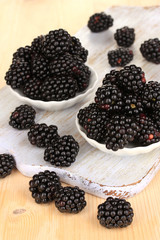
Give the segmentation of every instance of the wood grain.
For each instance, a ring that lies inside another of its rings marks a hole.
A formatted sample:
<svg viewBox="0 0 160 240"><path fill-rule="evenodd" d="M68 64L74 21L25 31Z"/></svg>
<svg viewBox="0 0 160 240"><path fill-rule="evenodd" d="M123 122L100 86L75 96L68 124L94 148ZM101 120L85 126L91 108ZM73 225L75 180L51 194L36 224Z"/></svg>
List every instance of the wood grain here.
<svg viewBox="0 0 160 240"><path fill-rule="evenodd" d="M134 209L135 215L134 220L132 225L125 229L112 230L108 230L100 226L96 218L97 210L97 206L104 200L90 195L86 195L88 205L84 211L77 215L73 215L61 214L55 209L54 204L46 205L39 205L35 204L28 190L28 183L29 179L21 175L17 170L12 175L0 181L0 187L1 191L0 198L0 240L41 240L48 239L62 240L64 239L73 240L91 239L93 240L102 239L144 240L158 240L160 233L160 206L159 202L160 194L160 173L156 176L144 191L133 198L130 201ZM0 87L5 84L3 77L11 62L12 54L18 47L26 44L39 34L47 32L51 29L60 28L66 28L72 35L87 22L89 16L96 11L102 11L112 5L144 5L149 6L154 4L158 5L160 0L135 0L134 2L127 0L107 0L78 0L80 1L68 0L1 0L0 3L0 30L1 34L0 41Z"/></svg>

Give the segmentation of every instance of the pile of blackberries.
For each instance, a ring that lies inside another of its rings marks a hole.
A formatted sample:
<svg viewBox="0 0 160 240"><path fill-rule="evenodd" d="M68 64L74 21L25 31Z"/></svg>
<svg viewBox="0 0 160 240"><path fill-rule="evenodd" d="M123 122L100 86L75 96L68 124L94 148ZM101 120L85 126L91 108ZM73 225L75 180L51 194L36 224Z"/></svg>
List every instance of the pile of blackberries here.
<svg viewBox="0 0 160 240"><path fill-rule="evenodd" d="M91 73L88 66L85 65L86 59L87 61L88 52L81 44L80 40L76 37L72 37L68 32L62 29L51 31L48 34L40 36L34 39L30 46L22 47L17 50L13 55L12 64L7 72L5 77L6 83L14 89L20 89L24 95L30 98L35 100L52 101L58 101L67 100L76 96L77 93L82 92L88 87Z"/></svg>
<svg viewBox="0 0 160 240"><path fill-rule="evenodd" d="M95 102L80 110L78 114L79 123L83 128L88 137L97 141L97 142L105 144L107 149L111 149L114 151L127 147L131 142L133 146L146 146L160 141L160 123L159 119L160 99L160 83L153 81L146 82L145 75L141 68L134 65L130 65L125 67L119 71L112 70L108 75L107 73L103 81L103 85L97 89L95 96Z"/></svg>

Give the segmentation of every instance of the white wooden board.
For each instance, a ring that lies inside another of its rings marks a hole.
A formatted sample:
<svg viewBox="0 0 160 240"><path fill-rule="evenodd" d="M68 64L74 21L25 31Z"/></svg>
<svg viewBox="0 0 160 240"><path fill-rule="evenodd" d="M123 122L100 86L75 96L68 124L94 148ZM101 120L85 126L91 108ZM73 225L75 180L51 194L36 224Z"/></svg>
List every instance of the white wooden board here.
<svg viewBox="0 0 160 240"><path fill-rule="evenodd" d="M60 176L61 180L72 185L76 185L90 193L105 198L109 195L126 198L133 196L145 188L160 168L160 149L155 150L150 153L131 157L122 157L110 155L102 152L92 147L81 137L76 128L75 123L75 118L79 108L85 103L85 100L71 108L57 112L47 112L37 109L36 123L54 124L58 126L60 135L72 134L80 145L80 151L75 163L68 168L56 168L43 160L44 149L42 149L32 146L27 139L27 130L23 131L19 131L14 129L8 125L8 120L11 113L15 107L23 103L10 94L8 87L4 87L0 92L0 153L9 152L15 156L18 170L23 174L30 177L34 174L47 169L55 171ZM159 71L160 65L156 65L145 61L142 57L139 51L140 44L145 40L156 37L160 37L159 25L160 21L160 7L147 8L135 7L112 7L106 10L106 13L111 14L114 19L114 26L107 31L100 33L91 33L87 27L83 28L75 35L80 38L82 43L89 51L89 55L88 64L92 66L97 72L99 77L99 81L98 85L100 85L105 74L111 70L111 68L108 63L107 56L108 51L117 47L113 37L115 30L126 25L135 28L136 36L136 40L134 44L131 48L134 52L135 56L131 63L141 67L145 71L147 80L159 80L160 75Z"/></svg>

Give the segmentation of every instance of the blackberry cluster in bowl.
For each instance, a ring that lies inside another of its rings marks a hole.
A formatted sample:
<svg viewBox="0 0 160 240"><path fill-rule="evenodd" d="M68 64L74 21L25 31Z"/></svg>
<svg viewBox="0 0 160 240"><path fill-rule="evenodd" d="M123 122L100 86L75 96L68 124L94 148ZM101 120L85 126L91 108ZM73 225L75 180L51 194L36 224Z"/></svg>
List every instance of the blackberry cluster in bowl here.
<svg viewBox="0 0 160 240"><path fill-rule="evenodd" d="M114 151L127 147L130 143L134 146L146 146L160 141L160 125L159 121L160 97L160 83L155 81L146 82L145 74L140 67L133 65L125 67L119 71L112 70L111 72L105 75L102 86L97 89L95 96L95 102L84 108L79 110L79 112L77 116L79 123L88 137L100 143L105 144L107 149L111 149Z"/></svg>
<svg viewBox="0 0 160 240"><path fill-rule="evenodd" d="M79 39L71 36L68 32L62 29L51 31L48 34L39 36L32 41L31 46L27 46L19 48L13 55L12 63L10 67L5 76L6 83L14 89L18 89L27 97L31 99L37 100L48 101L58 101L67 100L76 96L76 94L84 91L88 87L91 73L89 67L85 65L86 59L87 61L88 52L82 45Z"/></svg>

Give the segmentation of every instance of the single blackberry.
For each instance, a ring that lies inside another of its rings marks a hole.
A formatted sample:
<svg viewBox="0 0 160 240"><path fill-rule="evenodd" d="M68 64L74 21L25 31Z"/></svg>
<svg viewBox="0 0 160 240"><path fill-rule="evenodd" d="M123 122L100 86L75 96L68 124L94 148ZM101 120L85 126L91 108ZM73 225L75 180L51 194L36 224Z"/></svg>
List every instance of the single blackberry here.
<svg viewBox="0 0 160 240"><path fill-rule="evenodd" d="M103 81L103 85L109 85L107 84L112 85L110 84L114 85L117 85L117 78L119 71L111 70L110 73L107 73L104 78Z"/></svg>
<svg viewBox="0 0 160 240"><path fill-rule="evenodd" d="M32 126L31 127L28 133L28 138L30 142L32 145L36 145L38 147L47 147L51 145L59 139L58 130L57 126L53 125L48 126L44 123L40 124L35 124Z"/></svg>
<svg viewBox="0 0 160 240"><path fill-rule="evenodd" d="M30 68L29 64L22 59L15 59L11 65L5 76L5 78L7 85L9 85L14 89L19 88L26 82L30 79L31 75Z"/></svg>
<svg viewBox="0 0 160 240"><path fill-rule="evenodd" d="M121 67L126 65L130 62L132 61L133 57L133 51L129 49L121 48L118 49L109 51L108 54L108 59L109 63L112 67L116 67L120 66Z"/></svg>
<svg viewBox="0 0 160 240"><path fill-rule="evenodd" d="M36 100L40 100L41 98L41 94L40 87L42 83L41 81L35 78L33 78L31 79L25 83L23 87L23 91L24 95L28 97L29 98Z"/></svg>
<svg viewBox="0 0 160 240"><path fill-rule="evenodd" d="M125 66L124 69L120 70L119 74L118 75L118 83L120 87L124 89L128 92L131 92L137 94L141 93L141 92L144 88L146 84L145 74L144 73L141 68L134 65L129 65L131 66Z"/></svg>
<svg viewBox="0 0 160 240"><path fill-rule="evenodd" d="M99 205L98 208L98 213L97 217L101 225L105 227L110 229L113 228L121 228L126 227L132 223L134 214L130 203L123 199L108 197L105 202Z"/></svg>
<svg viewBox="0 0 160 240"><path fill-rule="evenodd" d="M41 36L36 37L38 38L33 39L32 43L31 44L31 50L36 53L41 54L42 52L43 43L45 39L45 36L41 35Z"/></svg>
<svg viewBox="0 0 160 240"><path fill-rule="evenodd" d="M154 110L159 110L160 108L160 83L156 81L149 81L146 85L142 93L142 101L144 105L144 107Z"/></svg>
<svg viewBox="0 0 160 240"><path fill-rule="evenodd" d="M82 65L80 69L80 73L76 76L75 77L75 78L77 82L78 88L78 92L81 92L87 89L88 85L89 87L90 79L91 71L90 71L88 66Z"/></svg>
<svg viewBox="0 0 160 240"><path fill-rule="evenodd" d="M24 46L26 47L21 47L18 49L17 50L13 55L13 59L17 59L21 58L19 59L25 59L23 60L29 63L31 62L32 53L31 48L30 46Z"/></svg>
<svg viewBox="0 0 160 240"><path fill-rule="evenodd" d="M73 77L67 76L63 76L59 77L47 78L40 87L42 100L47 101L58 101L67 100L71 98L75 97L76 93L78 90L77 82L76 81Z"/></svg>
<svg viewBox="0 0 160 240"><path fill-rule="evenodd" d="M51 202L55 199L56 193L60 188L61 186L60 180L56 173L52 171L53 172L51 172L47 170L43 172L39 172L39 173L34 175L32 179L29 183L29 189L32 193L32 197L34 198L36 203L46 203Z"/></svg>
<svg viewBox="0 0 160 240"><path fill-rule="evenodd" d="M71 37L68 32L62 29L60 29L58 30L51 31L46 35L45 36L45 40L43 42L43 46L42 51L44 55L48 58L53 58L57 55L64 54L62 53L68 52L71 44Z"/></svg>
<svg viewBox="0 0 160 240"><path fill-rule="evenodd" d="M83 48L79 39L75 37L71 37L72 42L70 46L69 53L72 55L78 56L83 62L86 62L87 60L88 52L89 51L84 48L84 46Z"/></svg>
<svg viewBox="0 0 160 240"><path fill-rule="evenodd" d="M78 213L83 210L87 203L86 204L85 197L85 193L84 191L80 189L76 186L77 187L65 187L60 189L56 194L55 205L60 212L65 213L63 212L70 213Z"/></svg>
<svg viewBox="0 0 160 240"><path fill-rule="evenodd" d="M157 38L153 39L149 39L148 41L144 41L144 42L145 43L141 44L140 51L141 52L143 57L148 61L158 64L160 63L160 40Z"/></svg>
<svg viewBox="0 0 160 240"><path fill-rule="evenodd" d="M126 27L120 28L122 29L117 29L115 35L114 33L114 38L117 42L118 45L124 47L130 47L133 43L135 39L135 35L134 30L133 28L129 28L125 26Z"/></svg>
<svg viewBox="0 0 160 240"><path fill-rule="evenodd" d="M128 94L130 95L125 95L124 98L124 110L126 114L131 116L133 115L137 115L144 112L143 104L142 103L142 99L133 94Z"/></svg>
<svg viewBox="0 0 160 240"><path fill-rule="evenodd" d="M106 30L112 26L113 24L113 18L109 15L107 15L103 12L99 13L96 13L92 15L89 19L88 24L88 28L93 32L100 32Z"/></svg>
<svg viewBox="0 0 160 240"><path fill-rule="evenodd" d="M105 141L107 150L108 149L113 149L111 150L116 151L119 149L123 149L129 142L133 142L136 136L140 130L139 125L130 117L128 117L124 115L116 115L112 117L106 127L106 134Z"/></svg>
<svg viewBox="0 0 160 240"><path fill-rule="evenodd" d="M96 92L95 101L98 107L107 111L121 111L123 105L122 98L122 93L120 89L115 85L103 85L103 86L98 88Z"/></svg>
<svg viewBox="0 0 160 240"><path fill-rule="evenodd" d="M4 178L8 175L10 175L12 170L16 165L15 161L13 156L8 154L0 154L0 178Z"/></svg>
<svg viewBox="0 0 160 240"><path fill-rule="evenodd" d="M140 131L136 137L136 143L137 143L141 146L146 146L160 141L160 131L157 125L150 117L146 116L146 114L139 114L141 115L136 118L138 125L139 123Z"/></svg>
<svg viewBox="0 0 160 240"><path fill-rule="evenodd" d="M32 72L33 76L40 80L43 80L47 78L50 74L48 64L49 66L49 61L45 58L39 55L38 55L33 59L32 64Z"/></svg>
<svg viewBox="0 0 160 240"><path fill-rule="evenodd" d="M158 110L154 110L151 114L151 116L153 120L156 124L157 125L159 130L160 130L160 111Z"/></svg>
<svg viewBox="0 0 160 240"><path fill-rule="evenodd" d="M79 123L86 131L87 137L88 137L97 141L97 142L104 143L104 138L105 136L107 123L109 122L110 117L106 111L102 110L97 107L96 103L91 103L89 106L84 108L85 109L80 109L78 115Z"/></svg>
<svg viewBox="0 0 160 240"><path fill-rule="evenodd" d="M71 135L65 135L57 140L57 141L46 149L44 153L44 159L45 161L49 161L52 165L65 167L69 167L76 159L76 157L79 151L79 145Z"/></svg>
<svg viewBox="0 0 160 240"><path fill-rule="evenodd" d="M10 117L9 124L10 125L14 128L16 128L20 130L27 129L29 129L34 123L36 112L32 107L25 104L26 105L21 105L15 109L12 113Z"/></svg>

